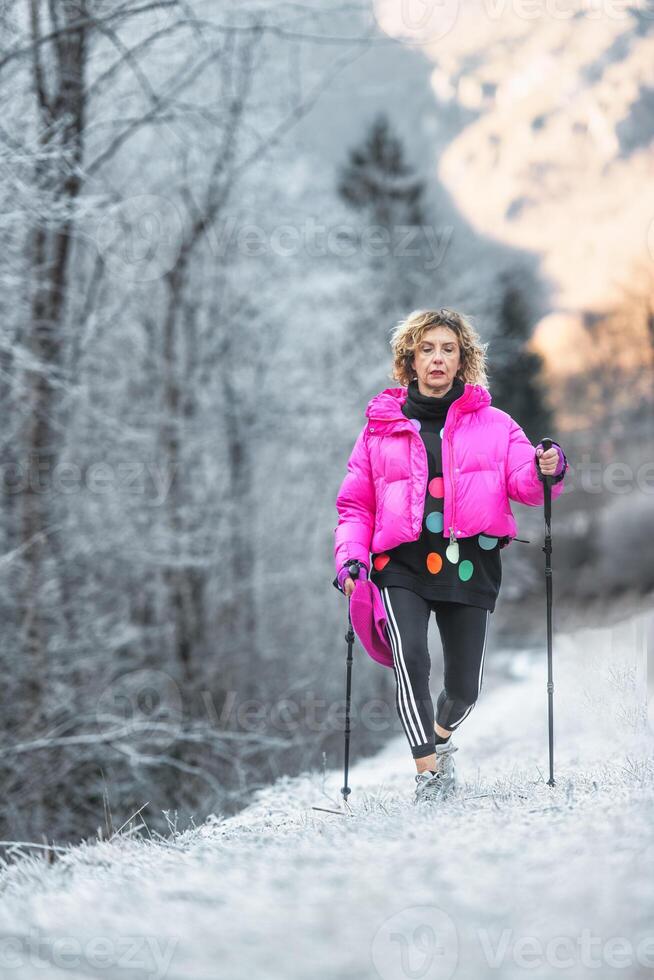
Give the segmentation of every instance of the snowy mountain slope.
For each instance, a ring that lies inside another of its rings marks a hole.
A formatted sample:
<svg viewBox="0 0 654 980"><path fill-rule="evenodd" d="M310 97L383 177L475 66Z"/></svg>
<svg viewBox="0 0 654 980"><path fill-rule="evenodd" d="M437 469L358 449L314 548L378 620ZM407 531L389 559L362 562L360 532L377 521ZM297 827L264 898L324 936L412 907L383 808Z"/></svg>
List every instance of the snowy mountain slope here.
<svg viewBox="0 0 654 980"><path fill-rule="evenodd" d="M419 47L435 64L431 84L438 99L469 112L472 117L450 140L439 161L438 174L472 227L503 243L538 252L543 256L543 271L556 287L555 303L561 308L604 308L636 259L652 258L654 187L650 179L652 158L651 65L654 49L651 13L637 11L642 5L579 5L576 12L546 4L531 4L528 15L520 4L491 5L475 0L458 6L449 29L440 35L435 8L433 23L425 23ZM402 37L402 14L397 6L385 22L389 33Z"/></svg>
<svg viewBox="0 0 654 980"><path fill-rule="evenodd" d="M340 767L325 773L278 780L240 814L161 841L144 842L128 838L70 849L51 867L29 858L4 871L0 904L0 960L11 977L210 978L288 980L299 978L467 978L535 976L647 976L654 965L654 834L651 817L654 794L654 736L646 716L646 647L653 620L642 614L613 627L555 636L555 788L547 787L546 656L522 666L521 678L482 697L457 737L461 794L436 810L415 809L410 802L414 769L404 739L397 739L373 760L355 761L350 775L352 815L333 815L311 809L312 805L333 806L343 777Z"/></svg>
<svg viewBox="0 0 654 980"><path fill-rule="evenodd" d="M554 377L578 371L588 359L589 343L583 315L620 305L654 260L654 183L651 179L654 126L651 65L654 54L654 20L650 4L611 4L489 3L484 0L448 0L428 5L419 0L375 0L379 23L388 34L431 59L435 114L446 123L439 130L434 172L471 231L499 248L520 251L539 260L541 275L551 288L550 309L540 316L533 342Z"/></svg>
<svg viewBox="0 0 654 980"><path fill-rule="evenodd" d="M501 270L524 265L536 272L551 294L538 304L535 344L554 374L579 371L587 356L587 339L582 323L587 311L604 311L623 297L625 287L632 287L637 268L654 260L654 183L651 178L653 124L651 63L654 52L654 17L640 4L513 4L450 0L428 5L421 0L374 0L369 12L340 33L351 40L351 56L294 134L293 153L306 158L316 182L329 181L348 148L361 140L376 113L385 110L404 143L409 162L428 180L428 196L440 226L450 228L447 279L434 282L434 297L416 296L416 306L431 302L461 307L486 321L496 277ZM314 67L334 59L334 45L308 45L300 65Z"/></svg>

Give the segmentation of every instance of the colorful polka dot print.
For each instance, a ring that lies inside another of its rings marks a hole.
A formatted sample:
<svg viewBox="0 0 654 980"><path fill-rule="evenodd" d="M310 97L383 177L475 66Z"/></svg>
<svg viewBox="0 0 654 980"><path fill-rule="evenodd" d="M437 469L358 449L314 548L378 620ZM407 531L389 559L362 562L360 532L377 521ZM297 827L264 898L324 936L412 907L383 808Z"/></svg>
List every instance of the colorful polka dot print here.
<svg viewBox="0 0 654 980"><path fill-rule="evenodd" d="M446 556L449 562L456 564L459 559L459 545L456 541L449 545L446 550Z"/></svg>
<svg viewBox="0 0 654 980"><path fill-rule="evenodd" d="M381 554L374 557L373 562L373 566L377 571L381 571L387 565L390 560L390 556L387 554Z"/></svg>
<svg viewBox="0 0 654 980"><path fill-rule="evenodd" d="M438 511L430 513L426 518L425 523L428 530L434 533L442 532L443 528L443 513Z"/></svg>
<svg viewBox="0 0 654 980"><path fill-rule="evenodd" d="M487 550L492 550L498 542L498 538L496 537L487 536L483 534L479 534L478 539L479 545L482 549Z"/></svg>
<svg viewBox="0 0 654 980"><path fill-rule="evenodd" d="M421 423L419 419L411 418L413 419L409 419L409 420L414 427L415 427L417 431L420 431L421 427Z"/></svg>
<svg viewBox="0 0 654 980"><path fill-rule="evenodd" d="M443 477L439 477L437 476L430 480L428 487L429 492L432 497L439 499L444 497L444 484Z"/></svg>
<svg viewBox="0 0 654 980"><path fill-rule="evenodd" d="M465 560L460 563L458 570L459 577L463 582L468 581L471 577L473 573L474 569L473 563L469 560Z"/></svg>
<svg viewBox="0 0 654 980"><path fill-rule="evenodd" d="M443 566L443 561L441 556L436 552L431 552L427 555L426 564L429 572L433 574L440 572Z"/></svg>

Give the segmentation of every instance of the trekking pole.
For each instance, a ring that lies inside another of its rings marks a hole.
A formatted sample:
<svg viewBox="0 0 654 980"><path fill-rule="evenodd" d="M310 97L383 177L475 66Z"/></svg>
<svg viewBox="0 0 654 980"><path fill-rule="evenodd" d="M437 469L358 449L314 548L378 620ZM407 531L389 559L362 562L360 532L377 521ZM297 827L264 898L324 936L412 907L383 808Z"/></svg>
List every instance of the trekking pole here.
<svg viewBox="0 0 654 980"><path fill-rule="evenodd" d="M539 476L543 483L544 497L545 543L543 549L545 556L546 599L547 619L547 642L548 676L547 686L548 698L549 757L549 779L547 785L555 786L553 763L553 689L552 638L552 579L551 556L552 549L551 540L551 478L541 473L538 466ZM541 443L544 452L551 448L553 441L549 438L542 438Z"/></svg>
<svg viewBox="0 0 654 980"><path fill-rule="evenodd" d="M348 781L350 735L350 720L351 686L353 655L353 645L355 636L350 615L351 594L348 598L348 629L345 637L347 644L346 679L345 724L344 733L345 737L344 760L344 784L341 790L344 803L348 802L347 798L351 791ZM358 561L353 561L349 567L350 577L355 581L358 577L361 566Z"/></svg>
<svg viewBox="0 0 654 980"><path fill-rule="evenodd" d="M347 809L351 812L347 798L351 791L348 782L350 730L351 680L352 675L353 647L355 637L350 614L350 602L351 596L348 596L348 629L345 635L347 646L346 675L345 734L344 769L344 784L341 790L343 802L347 805ZM355 559L348 563L349 575L353 580L357 579L363 564ZM313 805L312 809L343 816L344 810L334 810ZM333 584L340 589L335 578Z"/></svg>

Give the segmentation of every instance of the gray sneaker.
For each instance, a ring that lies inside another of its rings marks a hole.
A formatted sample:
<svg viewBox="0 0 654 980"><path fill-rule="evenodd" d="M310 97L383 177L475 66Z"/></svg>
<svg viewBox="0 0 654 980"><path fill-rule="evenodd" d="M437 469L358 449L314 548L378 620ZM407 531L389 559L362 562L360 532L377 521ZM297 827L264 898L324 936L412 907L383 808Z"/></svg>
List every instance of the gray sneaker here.
<svg viewBox="0 0 654 980"><path fill-rule="evenodd" d="M453 756L454 752L458 751L458 747L453 745L451 739L446 743L436 745L436 771L434 775L430 770L415 775L416 785L414 800L415 804L425 801L439 801L447 795L454 792L457 786L455 766Z"/></svg>

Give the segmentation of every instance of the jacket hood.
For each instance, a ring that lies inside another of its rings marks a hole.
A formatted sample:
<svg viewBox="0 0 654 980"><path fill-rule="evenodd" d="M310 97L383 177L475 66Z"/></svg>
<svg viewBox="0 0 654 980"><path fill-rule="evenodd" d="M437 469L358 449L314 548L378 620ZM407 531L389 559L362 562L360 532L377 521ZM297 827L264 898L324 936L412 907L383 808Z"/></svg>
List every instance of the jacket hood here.
<svg viewBox="0 0 654 980"><path fill-rule="evenodd" d="M408 392L406 387L386 388L370 400L365 413L369 419L389 421L397 419L406 420L402 412L402 407L407 397ZM451 410L456 406L456 412L471 412L486 407L491 404L492 399L489 390L480 385L465 383L463 394L451 404Z"/></svg>

